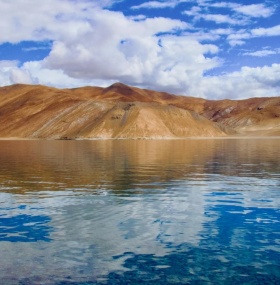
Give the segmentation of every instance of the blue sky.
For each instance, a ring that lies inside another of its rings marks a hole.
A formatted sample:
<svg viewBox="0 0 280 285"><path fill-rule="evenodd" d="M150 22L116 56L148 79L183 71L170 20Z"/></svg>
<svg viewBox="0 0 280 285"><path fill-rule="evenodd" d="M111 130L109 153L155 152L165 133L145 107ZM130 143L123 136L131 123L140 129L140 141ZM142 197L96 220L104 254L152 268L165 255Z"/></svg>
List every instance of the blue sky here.
<svg viewBox="0 0 280 285"><path fill-rule="evenodd" d="M227 2L211 0L169 0L165 1L121 0L53 0L41 1L39 5L37 0L14 0L12 1L0 1L0 86L17 83L40 84L64 88L88 85L107 86L118 81L135 86L185 95L215 99L229 98L236 99L265 96L280 96L280 4L278 0L261 1L235 0Z"/></svg>

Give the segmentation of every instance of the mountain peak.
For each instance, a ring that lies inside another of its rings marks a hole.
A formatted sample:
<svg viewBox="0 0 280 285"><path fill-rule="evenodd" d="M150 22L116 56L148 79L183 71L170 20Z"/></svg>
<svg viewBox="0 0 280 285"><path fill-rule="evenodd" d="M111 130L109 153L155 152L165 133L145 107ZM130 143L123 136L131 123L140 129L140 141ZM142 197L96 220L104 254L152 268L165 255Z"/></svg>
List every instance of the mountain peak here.
<svg viewBox="0 0 280 285"><path fill-rule="evenodd" d="M135 94L133 87L126 85L120 82L117 82L106 88L104 90L105 93L110 92L114 92L119 94L122 95L128 96L133 94L134 92Z"/></svg>
<svg viewBox="0 0 280 285"><path fill-rule="evenodd" d="M129 88L131 87L120 82L117 82L113 84L108 87L109 88Z"/></svg>

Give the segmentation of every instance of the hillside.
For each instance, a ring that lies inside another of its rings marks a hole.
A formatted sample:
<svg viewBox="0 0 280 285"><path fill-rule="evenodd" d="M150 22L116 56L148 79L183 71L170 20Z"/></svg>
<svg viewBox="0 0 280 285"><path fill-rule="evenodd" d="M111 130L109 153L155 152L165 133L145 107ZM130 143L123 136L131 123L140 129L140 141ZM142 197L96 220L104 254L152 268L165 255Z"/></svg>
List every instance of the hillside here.
<svg viewBox="0 0 280 285"><path fill-rule="evenodd" d="M166 93L132 87L120 83L116 83L106 88L96 87L85 87L70 89L59 89L37 85L25 85L19 84L0 88L0 137L68 139L109 138L172 138L195 137L221 137L231 135L241 135L276 136L280 135L280 97L268 98L253 98L245 100L226 100L212 101L199 98L173 95Z"/></svg>

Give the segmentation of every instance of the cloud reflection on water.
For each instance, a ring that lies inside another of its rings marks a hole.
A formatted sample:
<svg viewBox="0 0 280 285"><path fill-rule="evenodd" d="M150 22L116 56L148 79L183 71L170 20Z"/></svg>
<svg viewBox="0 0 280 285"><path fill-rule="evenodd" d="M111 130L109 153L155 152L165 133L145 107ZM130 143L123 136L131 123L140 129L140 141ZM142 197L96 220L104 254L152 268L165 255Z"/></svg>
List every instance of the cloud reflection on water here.
<svg viewBox="0 0 280 285"><path fill-rule="evenodd" d="M41 226L35 234L44 237L47 231L52 242L46 244L42 238L35 243L13 243L0 240L0 255L9 257L0 261L0 276L9 283L12 278L25 284L45 282L56 284L72 280L76 282L95 281L105 275L109 283L118 280L123 283L134 278L147 283L154 279L159 284L182 282L200 282L206 284L215 280L217 284L225 282L254 282L260 278L270 284L280 279L277 274L279 255L279 209L280 205L279 184L279 141L248 142L212 140L185 141L140 141L122 142L118 141L94 142L23 142L1 143L5 152L1 152L0 197L2 213L7 215L6 206L16 210L11 217L26 217ZM17 219L19 229L24 223Z"/></svg>

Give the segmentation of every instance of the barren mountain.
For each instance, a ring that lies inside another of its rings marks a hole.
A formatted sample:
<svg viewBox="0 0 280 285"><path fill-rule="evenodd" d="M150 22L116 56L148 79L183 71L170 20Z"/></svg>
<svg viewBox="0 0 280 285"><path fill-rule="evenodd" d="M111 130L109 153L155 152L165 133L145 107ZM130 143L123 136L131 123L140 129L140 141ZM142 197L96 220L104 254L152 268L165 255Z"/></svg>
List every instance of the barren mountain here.
<svg viewBox="0 0 280 285"><path fill-rule="evenodd" d="M190 137L212 137L234 135L280 135L280 97L266 98L253 98L246 100L226 100L212 101L199 98L173 95L166 93L132 87L120 83L116 83L106 88L96 87L86 87L70 89L59 89L37 85L25 85L19 84L0 88L0 137L71 139L78 138L167 138Z"/></svg>

